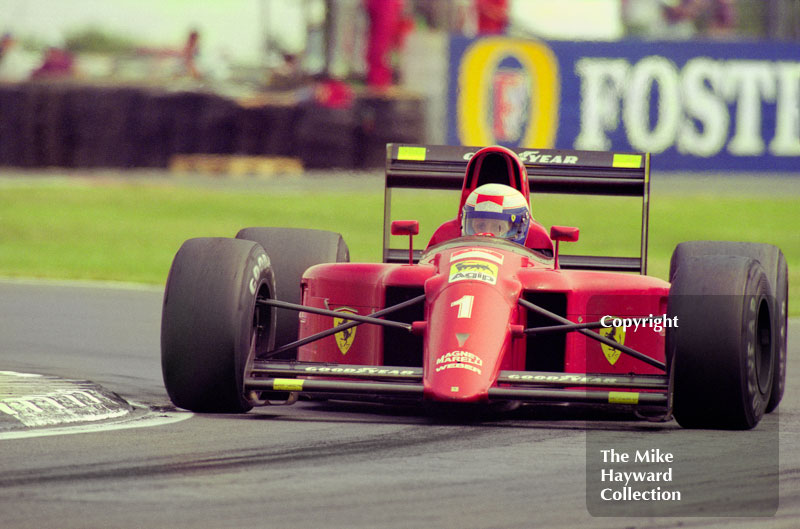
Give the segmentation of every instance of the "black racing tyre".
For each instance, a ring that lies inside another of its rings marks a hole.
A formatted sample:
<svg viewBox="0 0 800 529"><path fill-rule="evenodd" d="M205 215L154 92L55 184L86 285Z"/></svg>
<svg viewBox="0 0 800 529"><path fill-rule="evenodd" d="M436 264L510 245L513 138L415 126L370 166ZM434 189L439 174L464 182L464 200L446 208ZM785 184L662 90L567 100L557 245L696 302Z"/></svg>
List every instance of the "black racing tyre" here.
<svg viewBox="0 0 800 529"><path fill-rule="evenodd" d="M788 267L784 255L780 253L778 264L777 277L775 289L775 315L777 320L776 331L776 361L774 373L772 392L765 412L769 413L777 408L783 396L785 388L787 361L788 310Z"/></svg>
<svg viewBox="0 0 800 529"><path fill-rule="evenodd" d="M771 313L773 317L773 327L776 331L777 346L775 350L776 358L772 392L766 410L767 414L777 408L782 398L785 388L787 353L788 293L788 272L786 260L781 250L774 245L759 243L719 241L689 241L678 244L671 258L669 278L671 282L682 263L691 258L709 255L735 255L749 257L758 261L762 265L769 281L774 296L771 307Z"/></svg>
<svg viewBox="0 0 800 529"><path fill-rule="evenodd" d="M176 254L167 280L162 313L161 339L162 372L168 394L175 405L195 412L240 413L250 410L257 398L244 392L243 378L248 363L257 353L269 350L274 342L275 312L269 306L256 304L257 297L272 298L275 290L274 277L267 254L257 243L229 238L197 238L186 241Z"/></svg>
<svg viewBox="0 0 800 529"><path fill-rule="evenodd" d="M756 426L765 412L772 390L776 343L771 312L771 287L763 268L759 262L748 257L713 255L683 259L673 279L668 302L668 318L677 318L677 326L668 329L666 339L667 365L673 366L673 415L681 426L691 428L748 429Z"/></svg>
<svg viewBox="0 0 800 529"><path fill-rule="evenodd" d="M252 227L242 229L237 233L236 238L257 242L262 246L270 257L276 286L275 299L296 304L301 304L301 279L304 272L312 265L336 262L349 262L349 250L341 235L331 231L294 228ZM276 348L297 340L299 323L297 312L280 308L277 313L275 344ZM292 352L275 357L286 359L296 358L296 353Z"/></svg>

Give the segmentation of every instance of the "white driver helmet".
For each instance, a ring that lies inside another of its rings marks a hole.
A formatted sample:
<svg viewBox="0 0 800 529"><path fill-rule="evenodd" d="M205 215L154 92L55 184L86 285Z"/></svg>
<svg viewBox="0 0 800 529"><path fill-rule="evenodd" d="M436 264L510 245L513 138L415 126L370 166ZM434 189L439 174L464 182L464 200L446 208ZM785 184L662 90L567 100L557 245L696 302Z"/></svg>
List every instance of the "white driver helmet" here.
<svg viewBox="0 0 800 529"><path fill-rule="evenodd" d="M465 203L462 214L462 235L483 235L503 238L524 245L530 225L531 216L528 204L523 195L514 188L500 184L493 183L480 186L469 195Z"/></svg>

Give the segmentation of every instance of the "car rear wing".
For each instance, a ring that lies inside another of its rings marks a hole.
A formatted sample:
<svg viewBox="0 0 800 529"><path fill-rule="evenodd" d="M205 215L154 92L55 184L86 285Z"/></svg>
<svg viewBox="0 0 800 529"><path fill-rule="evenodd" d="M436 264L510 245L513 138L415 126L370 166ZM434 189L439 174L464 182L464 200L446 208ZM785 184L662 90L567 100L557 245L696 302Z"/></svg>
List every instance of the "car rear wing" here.
<svg viewBox="0 0 800 529"><path fill-rule="evenodd" d="M642 197L640 255L628 257L559 255L560 268L636 272L646 275L649 214L649 178L650 158L648 153L616 153L612 152L513 148L527 168L531 193L570 194ZM383 262L408 262L408 249L390 248L391 198L392 190L396 188L415 188L460 190L463 184L467 163L479 147L415 145L389 143L387 147L385 185ZM419 258L421 251L415 250L415 259Z"/></svg>

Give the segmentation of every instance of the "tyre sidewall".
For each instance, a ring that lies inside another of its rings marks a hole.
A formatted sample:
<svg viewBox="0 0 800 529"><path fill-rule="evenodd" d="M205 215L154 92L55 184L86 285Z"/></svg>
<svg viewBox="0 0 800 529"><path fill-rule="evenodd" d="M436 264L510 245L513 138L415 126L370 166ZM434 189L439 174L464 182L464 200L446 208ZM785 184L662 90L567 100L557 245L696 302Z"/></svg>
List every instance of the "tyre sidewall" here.
<svg viewBox="0 0 800 529"><path fill-rule="evenodd" d="M760 421L766 410L771 395L774 376L776 353L775 329L773 324L771 299L772 295L769 282L763 269L759 264L754 262L750 270L742 311L742 318L741 322L744 347L744 358L740 358L742 393L744 397L743 408L746 414L746 423L749 427L753 427ZM765 302L769 310L770 324L767 330L770 334L768 348L760 353L767 354L771 358L766 365L759 368L756 351L759 347L758 342L758 323L759 309ZM768 369L768 373L759 373L764 369ZM767 380L759 383L759 378Z"/></svg>
<svg viewBox="0 0 800 529"><path fill-rule="evenodd" d="M176 255L167 281L162 318L162 369L168 393L177 406L199 412L246 412L253 406L244 392L245 369L254 352L251 347L257 295L274 293L274 280L268 256L257 243L219 238L201 238L186 241ZM268 320L268 335L274 328L274 316ZM272 344L265 344L262 348L267 349Z"/></svg>

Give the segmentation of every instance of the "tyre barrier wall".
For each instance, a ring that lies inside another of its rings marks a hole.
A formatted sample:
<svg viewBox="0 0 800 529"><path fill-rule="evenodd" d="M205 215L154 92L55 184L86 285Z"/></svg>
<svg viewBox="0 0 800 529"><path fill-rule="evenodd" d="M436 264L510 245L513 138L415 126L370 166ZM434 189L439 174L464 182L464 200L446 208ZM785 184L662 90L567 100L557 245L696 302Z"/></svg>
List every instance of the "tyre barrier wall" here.
<svg viewBox="0 0 800 529"><path fill-rule="evenodd" d="M234 100L203 92L170 92L149 88L27 83L0 86L0 166L88 168L104 167L117 168L149 167L166 169L172 156L179 154L208 154L297 157L308 167L376 168L385 164L385 144L389 142L424 143L424 112L422 100L413 96L395 97L361 96L347 108L330 108L313 103L243 105Z"/></svg>

